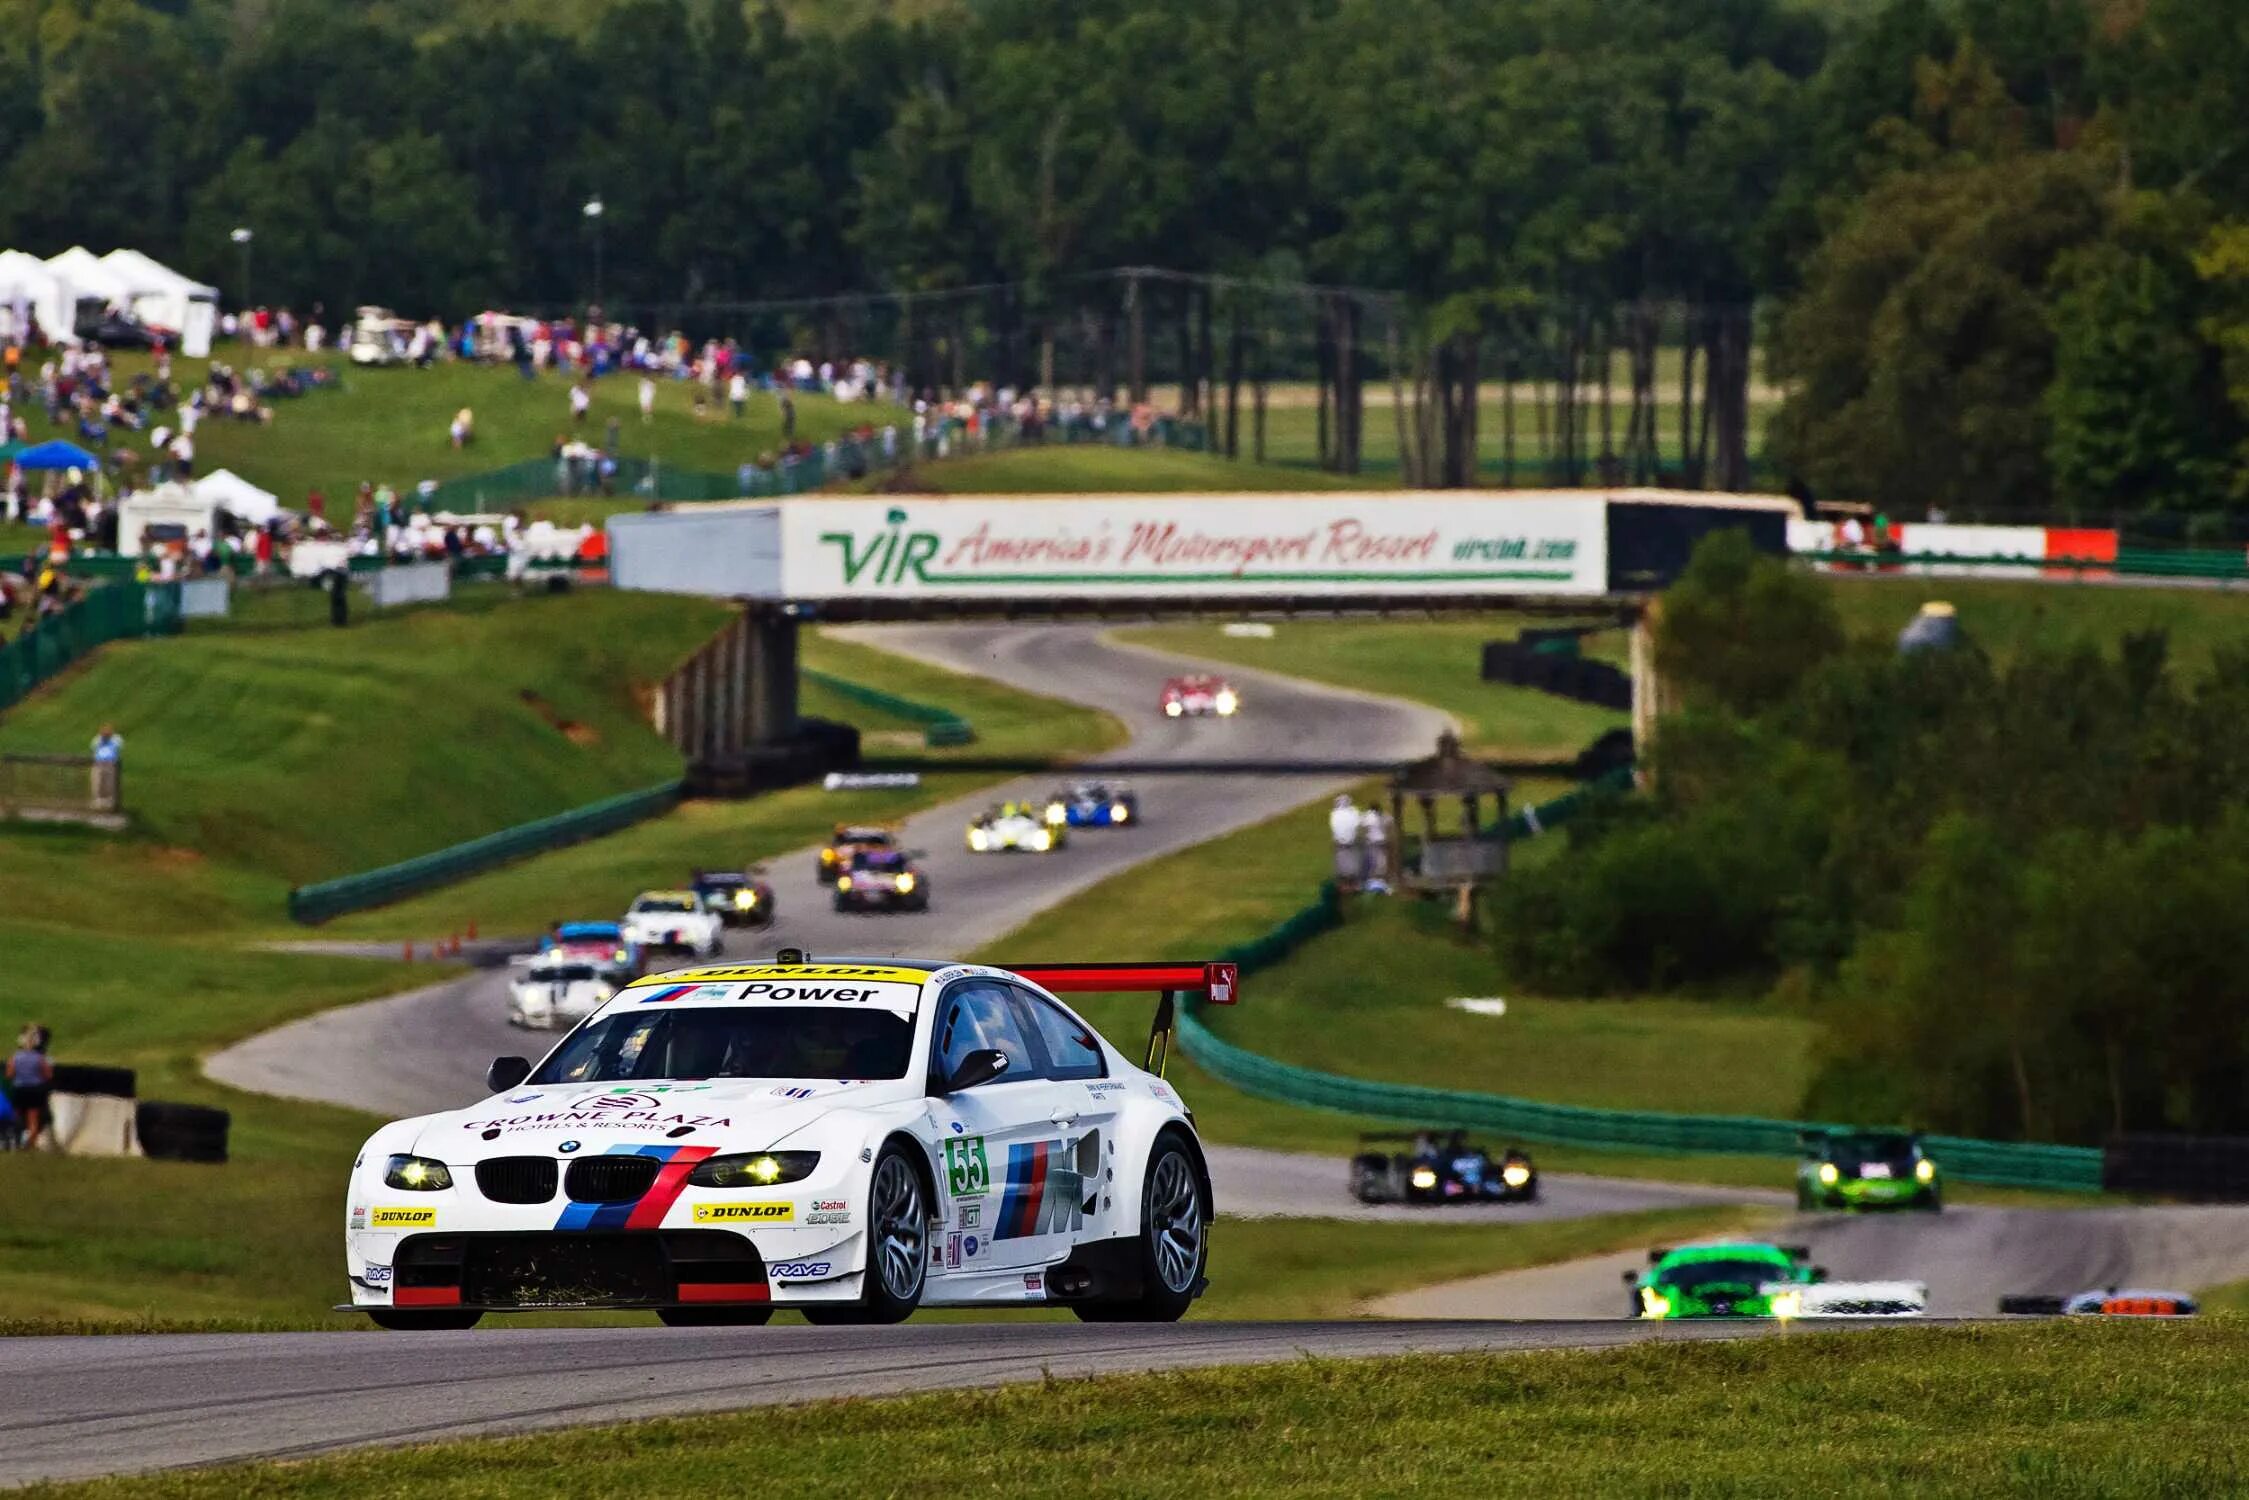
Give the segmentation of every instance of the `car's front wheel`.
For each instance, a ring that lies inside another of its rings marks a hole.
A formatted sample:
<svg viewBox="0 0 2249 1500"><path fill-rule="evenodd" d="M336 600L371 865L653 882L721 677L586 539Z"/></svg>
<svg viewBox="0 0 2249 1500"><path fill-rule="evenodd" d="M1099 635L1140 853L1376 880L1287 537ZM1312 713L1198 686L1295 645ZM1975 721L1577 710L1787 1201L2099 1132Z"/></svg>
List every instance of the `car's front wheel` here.
<svg viewBox="0 0 2249 1500"><path fill-rule="evenodd" d="M889 1324L905 1321L919 1306L926 1281L929 1259L929 1204L921 1175L903 1146L893 1140L878 1154L870 1178L868 1253L862 1298L855 1303L805 1306L806 1321L822 1325Z"/></svg>
<svg viewBox="0 0 2249 1500"><path fill-rule="evenodd" d="M393 1331L465 1330L475 1326L484 1314L478 1310L446 1309L417 1309L369 1308L367 1313L376 1326Z"/></svg>
<svg viewBox="0 0 2249 1500"><path fill-rule="evenodd" d="M1074 1310L1082 1322L1170 1322L1182 1317L1201 1288L1208 1259L1211 1206L1187 1146L1176 1134L1160 1135L1151 1151L1142 1196L1141 1234L1138 1239L1141 1279L1140 1295L1132 1299L1079 1304Z"/></svg>
<svg viewBox="0 0 2249 1500"><path fill-rule="evenodd" d="M658 1309L657 1314L662 1324L673 1327L762 1326L773 1316L771 1307L675 1307Z"/></svg>

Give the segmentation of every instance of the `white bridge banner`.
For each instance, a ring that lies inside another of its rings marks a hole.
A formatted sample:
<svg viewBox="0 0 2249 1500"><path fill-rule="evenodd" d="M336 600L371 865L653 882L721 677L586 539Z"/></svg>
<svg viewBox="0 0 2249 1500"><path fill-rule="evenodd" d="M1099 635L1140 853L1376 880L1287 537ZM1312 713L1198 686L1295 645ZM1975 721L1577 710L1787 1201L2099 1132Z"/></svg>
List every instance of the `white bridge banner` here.
<svg viewBox="0 0 2249 1500"><path fill-rule="evenodd" d="M1446 495L1224 495L807 499L780 501L782 594L791 598L982 598L1396 595L1403 593L1601 595L1607 589L1606 498L1599 493L1558 497L1466 492Z"/></svg>

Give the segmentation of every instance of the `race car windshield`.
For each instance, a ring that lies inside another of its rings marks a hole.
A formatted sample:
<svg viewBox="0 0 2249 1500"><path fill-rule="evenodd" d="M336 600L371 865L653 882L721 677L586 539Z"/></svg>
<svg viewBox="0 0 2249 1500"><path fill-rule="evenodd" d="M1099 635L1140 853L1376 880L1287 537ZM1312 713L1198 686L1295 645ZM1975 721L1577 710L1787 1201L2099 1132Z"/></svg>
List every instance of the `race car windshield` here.
<svg viewBox="0 0 2249 1500"><path fill-rule="evenodd" d="M904 871L908 864L903 854L892 851L870 851L856 855L852 866L856 870L882 872Z"/></svg>
<svg viewBox="0 0 2249 1500"><path fill-rule="evenodd" d="M1692 1292L1702 1287L1717 1285L1755 1285L1785 1278L1787 1274L1784 1268L1768 1262L1741 1260L1719 1260L1685 1264L1664 1269L1656 1280L1661 1284Z"/></svg>
<svg viewBox="0 0 2249 1500"><path fill-rule="evenodd" d="M597 976L593 966L582 964L540 967L532 969L530 977L533 981L544 983L573 983L593 980Z"/></svg>
<svg viewBox="0 0 2249 1500"><path fill-rule="evenodd" d="M910 1018L874 1008L761 1006L705 1008L611 1015L571 1035L528 1081L535 1085L733 1078L845 1081L898 1079L905 1076L913 1032Z"/></svg>
<svg viewBox="0 0 2249 1500"><path fill-rule="evenodd" d="M1841 1166L1854 1167L1863 1163L1885 1163L1896 1164L1910 1161L1913 1156L1913 1144L1909 1137L1902 1136L1867 1136L1835 1139L1831 1151L1831 1159Z"/></svg>
<svg viewBox="0 0 2249 1500"><path fill-rule="evenodd" d="M639 912L664 912L683 913L696 911L695 901L685 897L657 897L643 899L635 903L634 911Z"/></svg>

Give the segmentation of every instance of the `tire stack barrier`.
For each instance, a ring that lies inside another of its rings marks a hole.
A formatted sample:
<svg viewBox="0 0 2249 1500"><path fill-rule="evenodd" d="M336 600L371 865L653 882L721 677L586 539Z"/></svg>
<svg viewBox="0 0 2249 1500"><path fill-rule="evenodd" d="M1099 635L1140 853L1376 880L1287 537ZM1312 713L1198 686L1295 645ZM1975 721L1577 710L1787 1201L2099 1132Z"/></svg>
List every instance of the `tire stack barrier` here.
<svg viewBox="0 0 2249 1500"><path fill-rule="evenodd" d="M1537 690L1606 708L1629 711L1632 704L1631 675L1616 666L1555 649L1550 637L1532 644L1523 640L1486 642L1482 652L1481 676L1484 680Z"/></svg>
<svg viewBox="0 0 2249 1500"><path fill-rule="evenodd" d="M155 1159L217 1164L227 1162L231 1117L228 1111L189 1104L143 1101L138 1105L136 1125L143 1154Z"/></svg>

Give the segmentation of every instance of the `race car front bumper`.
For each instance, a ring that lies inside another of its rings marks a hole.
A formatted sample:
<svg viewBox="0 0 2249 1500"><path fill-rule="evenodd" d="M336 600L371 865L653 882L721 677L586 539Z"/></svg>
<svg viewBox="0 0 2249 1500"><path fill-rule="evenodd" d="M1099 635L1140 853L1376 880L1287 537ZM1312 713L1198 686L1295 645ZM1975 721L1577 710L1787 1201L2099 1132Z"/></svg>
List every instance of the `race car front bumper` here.
<svg viewBox="0 0 2249 1500"><path fill-rule="evenodd" d="M842 1271L844 1246L837 1246L811 1261L770 1265L749 1237L723 1229L669 1229L663 1230L430 1232L402 1237L385 1269L388 1288L355 1285L355 1306L495 1311L618 1310L848 1301L858 1296L860 1273ZM776 1287L781 1276L799 1273L819 1279ZM388 1303L365 1293L388 1290Z"/></svg>
<svg viewBox="0 0 2249 1500"><path fill-rule="evenodd" d="M1938 1189L1932 1184L1924 1184L1915 1179L1889 1180L1844 1180L1834 1185L1814 1188L1812 1198L1817 1207L1839 1210L1909 1210L1935 1207L1939 1201Z"/></svg>

